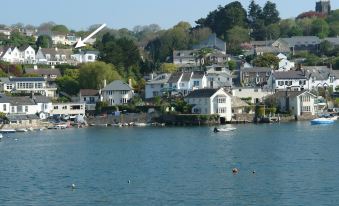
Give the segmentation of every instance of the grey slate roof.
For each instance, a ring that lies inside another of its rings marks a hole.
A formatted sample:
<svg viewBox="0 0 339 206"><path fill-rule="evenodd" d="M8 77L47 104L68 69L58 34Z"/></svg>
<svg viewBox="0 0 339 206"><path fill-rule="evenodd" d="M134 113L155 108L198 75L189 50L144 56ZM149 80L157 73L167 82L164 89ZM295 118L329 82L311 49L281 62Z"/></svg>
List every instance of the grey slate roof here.
<svg viewBox="0 0 339 206"><path fill-rule="evenodd" d="M249 104L242 100L238 97L234 96L232 96L231 101L232 108L243 107L249 106Z"/></svg>
<svg viewBox="0 0 339 206"><path fill-rule="evenodd" d="M193 46L194 49L211 48L216 49L221 51L226 52L226 43L217 37L215 33L213 34L212 34L205 40L198 44Z"/></svg>
<svg viewBox="0 0 339 206"><path fill-rule="evenodd" d="M200 90L195 90L188 94L185 98L207 98L212 96L219 90L217 89L198 89Z"/></svg>
<svg viewBox="0 0 339 206"><path fill-rule="evenodd" d="M289 70L291 71L278 72L274 72L273 75L276 79L307 79L307 78L304 73L305 72L299 71Z"/></svg>
<svg viewBox="0 0 339 206"><path fill-rule="evenodd" d="M173 53L173 57L174 59L179 58L194 58L194 53L197 51L195 50L174 50Z"/></svg>
<svg viewBox="0 0 339 206"><path fill-rule="evenodd" d="M54 69L47 69L39 68L35 69L33 68L26 68L25 71L28 74L46 75L57 75L59 78L61 75L60 70L56 68Z"/></svg>
<svg viewBox="0 0 339 206"><path fill-rule="evenodd" d="M168 83L177 83L180 79L182 75L182 73L180 72L175 72L174 74L173 72L168 81Z"/></svg>
<svg viewBox="0 0 339 206"><path fill-rule="evenodd" d="M186 82L190 81L192 73L190 72L185 72L184 71L183 76L181 80L182 81Z"/></svg>
<svg viewBox="0 0 339 206"><path fill-rule="evenodd" d="M83 96L98 96L99 94L99 90L91 89L81 89L80 91L80 95Z"/></svg>
<svg viewBox="0 0 339 206"><path fill-rule="evenodd" d="M103 87L102 91L109 91L113 90L118 91L128 91L133 90L128 84L120 80L115 80L109 84L104 88Z"/></svg>
<svg viewBox="0 0 339 206"><path fill-rule="evenodd" d="M50 98L42 95L35 95L33 98L34 102L37 103L51 103L52 101Z"/></svg>
<svg viewBox="0 0 339 206"><path fill-rule="evenodd" d="M273 95L274 97L279 98L290 97L288 98L295 97L296 97L304 93L308 93L313 96L315 96L315 95L307 91L278 91L274 94Z"/></svg>
<svg viewBox="0 0 339 206"><path fill-rule="evenodd" d="M334 45L339 45L339 37L327 37L329 38L324 38L324 41L327 41Z"/></svg>
<svg viewBox="0 0 339 206"><path fill-rule="evenodd" d="M245 72L268 72L272 70L271 68L267 67L251 67L253 68L243 67L245 68L240 68Z"/></svg>
<svg viewBox="0 0 339 206"><path fill-rule="evenodd" d="M13 106L20 106L31 105L35 105L35 102L30 98L26 96L9 96L1 95L0 98L0 102L3 103L9 103Z"/></svg>
<svg viewBox="0 0 339 206"><path fill-rule="evenodd" d="M7 117L9 121L14 121L27 120L31 120L36 119L34 120L41 119L36 115L8 115Z"/></svg>
<svg viewBox="0 0 339 206"><path fill-rule="evenodd" d="M290 49L286 47L282 46L281 47L265 46L259 46L261 47L256 47L255 49L256 53L286 53L290 52Z"/></svg>
<svg viewBox="0 0 339 206"><path fill-rule="evenodd" d="M13 82L22 81L44 81L46 80L42 77L13 77L8 79L11 81L15 81Z"/></svg>
<svg viewBox="0 0 339 206"><path fill-rule="evenodd" d="M197 71L195 72L193 72L192 79L199 79L204 78L202 77L206 74L205 73L200 71L201 72Z"/></svg>
<svg viewBox="0 0 339 206"><path fill-rule="evenodd" d="M318 37L314 36L294 36L290 38L279 38L285 42L291 47L302 45L315 45L320 44L321 40Z"/></svg>
<svg viewBox="0 0 339 206"><path fill-rule="evenodd" d="M307 67L303 67L303 68L308 76L309 77L313 77L317 80L326 80L331 76L336 76L335 72L334 72L330 69L325 66L309 66Z"/></svg>

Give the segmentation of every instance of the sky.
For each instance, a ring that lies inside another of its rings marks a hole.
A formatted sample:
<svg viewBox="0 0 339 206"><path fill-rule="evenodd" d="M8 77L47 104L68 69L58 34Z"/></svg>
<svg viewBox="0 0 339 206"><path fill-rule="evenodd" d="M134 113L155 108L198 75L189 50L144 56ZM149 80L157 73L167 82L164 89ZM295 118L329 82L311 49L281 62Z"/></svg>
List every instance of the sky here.
<svg viewBox="0 0 339 206"><path fill-rule="evenodd" d="M195 20L206 16L209 12L215 10L219 4L223 6L233 1L229 0L90 0L59 0L55 1L45 0L21 0L17 1L11 0L0 0L0 4L2 8L0 14L0 24L11 25L20 22L37 26L44 22L52 21L58 24L65 24L69 29L82 30L88 29L89 25L106 23L111 28L118 29L122 28L133 29L134 26L141 25L158 24L161 28L168 29L175 25L181 21L188 21L193 27ZM316 0L270 0L276 4L282 18L288 18L295 17L302 12L307 11L314 10ZM339 9L339 0L331 0L332 9ZM250 0L239 0L247 11ZM256 2L263 7L267 0L256 0Z"/></svg>

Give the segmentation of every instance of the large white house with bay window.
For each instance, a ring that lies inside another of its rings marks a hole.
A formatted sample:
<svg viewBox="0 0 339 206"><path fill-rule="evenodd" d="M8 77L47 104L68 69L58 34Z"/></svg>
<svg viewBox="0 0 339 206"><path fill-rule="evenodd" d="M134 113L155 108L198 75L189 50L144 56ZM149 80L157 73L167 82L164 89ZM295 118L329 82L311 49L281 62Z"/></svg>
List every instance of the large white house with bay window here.
<svg viewBox="0 0 339 206"><path fill-rule="evenodd" d="M105 86L101 91L101 93L103 101L106 101L109 105L110 106L127 104L131 99L134 95L134 93L133 89L130 84L128 84L120 80L116 80Z"/></svg>
<svg viewBox="0 0 339 206"><path fill-rule="evenodd" d="M190 93L184 98L187 103L193 106L192 109L192 113L197 114L217 114L226 121L230 121L232 117L232 110L231 95L226 92L225 92L223 88L219 88L221 89L201 89L195 90Z"/></svg>

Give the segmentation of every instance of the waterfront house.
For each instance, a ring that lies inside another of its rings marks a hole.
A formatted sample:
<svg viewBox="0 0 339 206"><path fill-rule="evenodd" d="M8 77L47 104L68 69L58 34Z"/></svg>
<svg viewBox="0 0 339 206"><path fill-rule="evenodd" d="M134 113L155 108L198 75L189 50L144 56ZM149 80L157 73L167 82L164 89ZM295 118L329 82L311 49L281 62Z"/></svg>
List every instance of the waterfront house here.
<svg viewBox="0 0 339 206"><path fill-rule="evenodd" d="M268 81L268 88L274 90L280 90L297 91L308 90L309 88L309 82L307 76L306 76L304 71L298 70L299 71L291 70L289 71L285 71L281 72L277 71L273 71Z"/></svg>
<svg viewBox="0 0 339 206"><path fill-rule="evenodd" d="M266 85L269 78L273 69L266 67L258 67L248 68L242 67L240 70L240 80L243 85L249 87L263 86Z"/></svg>
<svg viewBox="0 0 339 206"><path fill-rule="evenodd" d="M4 92L17 93L38 93L45 96L53 98L57 97L56 96L56 92L57 88L55 87L50 87L44 77L11 77L9 78L1 78L0 87L1 85L0 90Z"/></svg>
<svg viewBox="0 0 339 206"><path fill-rule="evenodd" d="M89 89L81 89L79 93L80 101L80 103L84 103L85 105L85 110L88 111L94 111L96 106L96 103L100 101L101 100L100 91L101 90Z"/></svg>
<svg viewBox="0 0 339 206"><path fill-rule="evenodd" d="M232 117L231 100L231 95L226 92L223 88L219 88L221 89L201 89L195 90L190 93L184 98L187 103L191 105L192 105L192 113L195 114L217 114L221 117L221 122L230 121Z"/></svg>
<svg viewBox="0 0 339 206"><path fill-rule="evenodd" d="M131 84L132 83L128 84L120 80L115 80L106 86L101 90L101 94L104 102L105 100L109 105L110 106L127 104L132 98L134 96L134 92L132 87Z"/></svg>
<svg viewBox="0 0 339 206"><path fill-rule="evenodd" d="M21 128L29 128L33 126L37 126L41 125L41 121L39 117L37 115L33 114L27 115L22 114L20 115L8 115L7 117L9 125L11 125L11 127L15 127L17 126Z"/></svg>
<svg viewBox="0 0 339 206"><path fill-rule="evenodd" d="M318 90L318 88L322 88L326 89L327 88L331 88L333 92L335 89L339 84L339 73L325 66L303 66L302 69L305 73L306 76L308 77L310 86L309 87L310 90Z"/></svg>
<svg viewBox="0 0 339 206"><path fill-rule="evenodd" d="M162 95L168 92L168 81L171 75L172 74L164 73L162 74L160 74L153 78L153 75L151 75L151 79L146 82L145 89L145 97L146 99L153 98L157 96L164 96Z"/></svg>
<svg viewBox="0 0 339 206"><path fill-rule="evenodd" d="M36 103L30 97L24 96L10 96L0 95L0 112L4 113L5 114L10 114L14 115L19 114L23 114L27 115L31 114L35 114L40 111Z"/></svg>
<svg viewBox="0 0 339 206"><path fill-rule="evenodd" d="M315 105L316 95L315 95L308 91L277 91L273 96L273 97L277 102L279 109L280 112L289 112L293 115L298 117L299 116L308 116L315 115L316 113Z"/></svg>
<svg viewBox="0 0 339 206"><path fill-rule="evenodd" d="M237 97L253 104L259 103L264 101L265 97L266 97L273 94L274 92L274 91L267 88L255 87L233 87L232 90L232 96Z"/></svg>
<svg viewBox="0 0 339 206"><path fill-rule="evenodd" d="M249 110L249 106L251 106L246 102L241 99L241 98L234 96L233 95L231 99L232 107L232 112L233 116L235 114L243 114L249 112L246 110Z"/></svg>
<svg viewBox="0 0 339 206"><path fill-rule="evenodd" d="M73 103L52 103L53 107L51 111L51 115L54 116L62 117L67 119L68 118L74 119L77 115L85 116L85 103L75 103L71 102Z"/></svg>

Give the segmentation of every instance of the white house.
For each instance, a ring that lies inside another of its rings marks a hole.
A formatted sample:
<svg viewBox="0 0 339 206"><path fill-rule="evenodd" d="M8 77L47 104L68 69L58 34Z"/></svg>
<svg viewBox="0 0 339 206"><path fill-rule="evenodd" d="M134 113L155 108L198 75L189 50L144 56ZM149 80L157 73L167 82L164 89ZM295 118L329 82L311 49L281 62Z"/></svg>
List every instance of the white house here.
<svg viewBox="0 0 339 206"><path fill-rule="evenodd" d="M131 84L128 84L120 80L115 80L106 86L102 89L101 93L103 100L104 101L108 102L109 106L119 105L126 104L129 102L134 95L134 92L132 87Z"/></svg>
<svg viewBox="0 0 339 206"><path fill-rule="evenodd" d="M36 62L35 50L30 46L24 46L26 47L22 47L19 49L21 52L21 56L23 60L23 63L28 64L35 64Z"/></svg>
<svg viewBox="0 0 339 206"><path fill-rule="evenodd" d="M74 61L71 57L73 53L72 49L60 49L56 47L57 48L39 48L39 49L36 54L36 62L39 64L47 64L51 65L64 64L75 64L75 59Z"/></svg>
<svg viewBox="0 0 339 206"><path fill-rule="evenodd" d="M42 95L53 98L56 97L56 92L57 88L55 87L49 87L46 80L42 77L12 77L8 78L1 78L0 89L1 91L13 93L31 93L31 92L35 93L39 93Z"/></svg>
<svg viewBox="0 0 339 206"><path fill-rule="evenodd" d="M174 50L173 53L173 64L181 66L184 65L196 65L196 66L200 65L200 61L202 65L204 62L203 58L198 58L197 54L196 56L197 50Z"/></svg>
<svg viewBox="0 0 339 206"><path fill-rule="evenodd" d="M38 105L34 102L34 100L29 97L25 96L19 97L13 96L9 96L1 95L0 100L0 112L4 113L5 114L13 114L11 115L18 114L23 114L28 115L35 114L39 112L40 112Z"/></svg>
<svg viewBox="0 0 339 206"><path fill-rule="evenodd" d="M79 95L80 99L80 103L84 103L86 111L91 111L95 110L96 104L97 102L101 101L101 99L100 90L90 89L81 89Z"/></svg>
<svg viewBox="0 0 339 206"><path fill-rule="evenodd" d="M268 81L268 88L274 90L282 90L297 91L308 90L309 88L309 82L307 76L306 76L304 71L297 71L291 70L289 71L281 72L273 71Z"/></svg>
<svg viewBox="0 0 339 206"><path fill-rule="evenodd" d="M305 66L301 69L305 71L305 75L308 77L310 86L309 87L310 90L316 90L319 88L332 88L334 92L336 88L339 84L339 73L325 66L311 66L307 67Z"/></svg>
<svg viewBox="0 0 339 206"><path fill-rule="evenodd" d="M146 82L145 89L145 98L147 99L152 98L158 96L163 96L163 92L164 93L168 91L168 81L171 74L163 73L164 74L159 74L159 75L153 78L153 75L150 80Z"/></svg>
<svg viewBox="0 0 339 206"><path fill-rule="evenodd" d="M261 102L263 102L264 98L268 96L273 94L274 92L273 90L265 89L266 88L250 87L236 87L232 88L232 95L241 99L246 99L253 104Z"/></svg>
<svg viewBox="0 0 339 206"><path fill-rule="evenodd" d="M21 51L16 47L11 48L10 46L9 48L5 48L2 50L4 50L0 56L0 59L3 61L11 63L23 63L24 61L24 59L22 57Z"/></svg>
<svg viewBox="0 0 339 206"><path fill-rule="evenodd" d="M297 116L301 116L314 115L316 114L316 104L315 106L316 95L313 94L307 91L277 91L273 96L277 101L280 111L284 111L286 112L290 111L293 115Z"/></svg>
<svg viewBox="0 0 339 206"><path fill-rule="evenodd" d="M221 89L203 89L195 90L193 91L184 98L187 103L193 106L192 109L192 113L197 114L218 114L222 119L220 120L229 121L230 121L232 117L231 99L231 95L225 92L224 89L220 88Z"/></svg>
<svg viewBox="0 0 339 206"><path fill-rule="evenodd" d="M54 116L60 116L73 118L78 115L85 116L85 104L83 103L53 103L53 108L51 111L51 115Z"/></svg>
<svg viewBox="0 0 339 206"><path fill-rule="evenodd" d="M206 75L202 72L175 72L177 73L172 73L168 81L168 87L172 94L180 94L184 96L185 96L195 89L199 89L206 88L207 86L207 79Z"/></svg>
<svg viewBox="0 0 339 206"><path fill-rule="evenodd" d="M82 63L95 62L97 60L99 53L98 51L81 51L77 53L72 55L72 59L73 57L78 63Z"/></svg>

